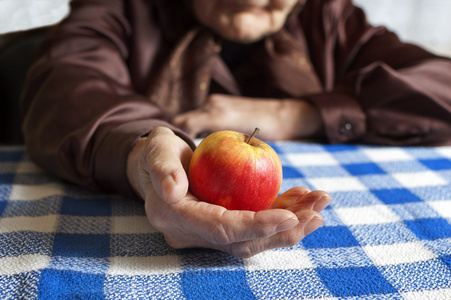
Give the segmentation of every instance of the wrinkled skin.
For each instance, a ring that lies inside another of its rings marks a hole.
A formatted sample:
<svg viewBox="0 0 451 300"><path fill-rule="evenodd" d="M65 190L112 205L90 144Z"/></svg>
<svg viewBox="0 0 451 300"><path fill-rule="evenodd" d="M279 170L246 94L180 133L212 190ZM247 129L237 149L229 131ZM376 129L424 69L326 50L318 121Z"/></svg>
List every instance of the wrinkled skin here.
<svg viewBox="0 0 451 300"><path fill-rule="evenodd" d="M266 141L287 140L321 135L322 129L322 121L319 113L315 107L306 101L295 99L262 99L216 94L214 94L209 97L204 105L197 109L176 116L172 121L173 124L183 130L192 138L197 137L205 132L209 133L222 130L232 130L249 134L257 127L261 129L259 138Z"/></svg>
<svg viewBox="0 0 451 300"><path fill-rule="evenodd" d="M192 153L191 148L168 128L161 127L153 130L147 138L140 139L130 153L127 170L130 181L139 195L145 200L145 208L150 223L158 230L163 233L168 244L175 248L186 248L199 247L219 250L238 257L249 257L266 250L275 248L292 246L296 244L303 238L323 224L323 220L319 212L331 202L331 198L325 191L310 191L304 187L292 188L278 197L270 209L258 212L225 210L225 208L199 201L188 190L188 181L186 172Z"/></svg>

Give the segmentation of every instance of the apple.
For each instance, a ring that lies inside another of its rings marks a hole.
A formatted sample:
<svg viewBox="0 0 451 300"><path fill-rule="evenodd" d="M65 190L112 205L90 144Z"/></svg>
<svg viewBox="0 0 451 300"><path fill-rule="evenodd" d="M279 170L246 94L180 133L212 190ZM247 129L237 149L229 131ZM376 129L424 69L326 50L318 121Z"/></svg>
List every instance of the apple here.
<svg viewBox="0 0 451 300"><path fill-rule="evenodd" d="M230 210L244 210L259 211L269 208L278 195L282 181L282 166L278 155L268 144L254 137L260 131L257 127L251 136L235 131L220 131L212 133L202 140L194 152L189 165L188 175L191 193L196 196L199 200L214 204L220 205Z"/></svg>

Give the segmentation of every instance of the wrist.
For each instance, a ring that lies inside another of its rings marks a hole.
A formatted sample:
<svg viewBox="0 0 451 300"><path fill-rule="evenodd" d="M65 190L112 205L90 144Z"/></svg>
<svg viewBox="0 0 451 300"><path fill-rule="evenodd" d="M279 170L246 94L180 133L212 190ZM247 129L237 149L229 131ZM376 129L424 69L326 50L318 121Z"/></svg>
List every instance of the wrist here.
<svg viewBox="0 0 451 300"><path fill-rule="evenodd" d="M314 105L309 102L305 100L293 99L283 99L284 120L291 120L292 125L290 129L292 133L292 138L304 138L317 137L322 136L324 131L324 127L322 119L319 111Z"/></svg>
<svg viewBox="0 0 451 300"><path fill-rule="evenodd" d="M145 191L143 191L140 180L140 176L139 176L143 150L144 146L146 143L147 137L144 136L138 139L133 146L130 151L127 158L126 173L129 183L135 192L140 198L145 199Z"/></svg>

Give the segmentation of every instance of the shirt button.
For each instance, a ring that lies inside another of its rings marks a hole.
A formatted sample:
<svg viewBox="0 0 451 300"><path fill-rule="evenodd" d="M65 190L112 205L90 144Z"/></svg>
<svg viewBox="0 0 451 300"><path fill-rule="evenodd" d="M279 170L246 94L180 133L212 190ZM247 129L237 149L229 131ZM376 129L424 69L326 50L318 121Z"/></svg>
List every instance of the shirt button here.
<svg viewBox="0 0 451 300"><path fill-rule="evenodd" d="M341 135L348 136L352 135L352 130L353 128L351 123L348 122L346 123L341 124L339 128L339 132Z"/></svg>

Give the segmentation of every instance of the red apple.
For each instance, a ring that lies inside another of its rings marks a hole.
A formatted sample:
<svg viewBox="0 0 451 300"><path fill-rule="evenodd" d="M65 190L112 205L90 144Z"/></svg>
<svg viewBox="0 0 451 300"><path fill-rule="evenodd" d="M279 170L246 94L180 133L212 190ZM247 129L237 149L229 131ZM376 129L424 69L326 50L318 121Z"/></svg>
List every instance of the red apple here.
<svg viewBox="0 0 451 300"><path fill-rule="evenodd" d="M282 168L280 160L276 152L266 143L254 137L258 130L257 128L252 136L233 131L219 131L211 134L204 139L195 150L190 162L188 174L190 185L190 191L200 200L210 203L219 205L232 210L244 210L259 211L269 208L277 196L281 186L282 178Z"/></svg>

